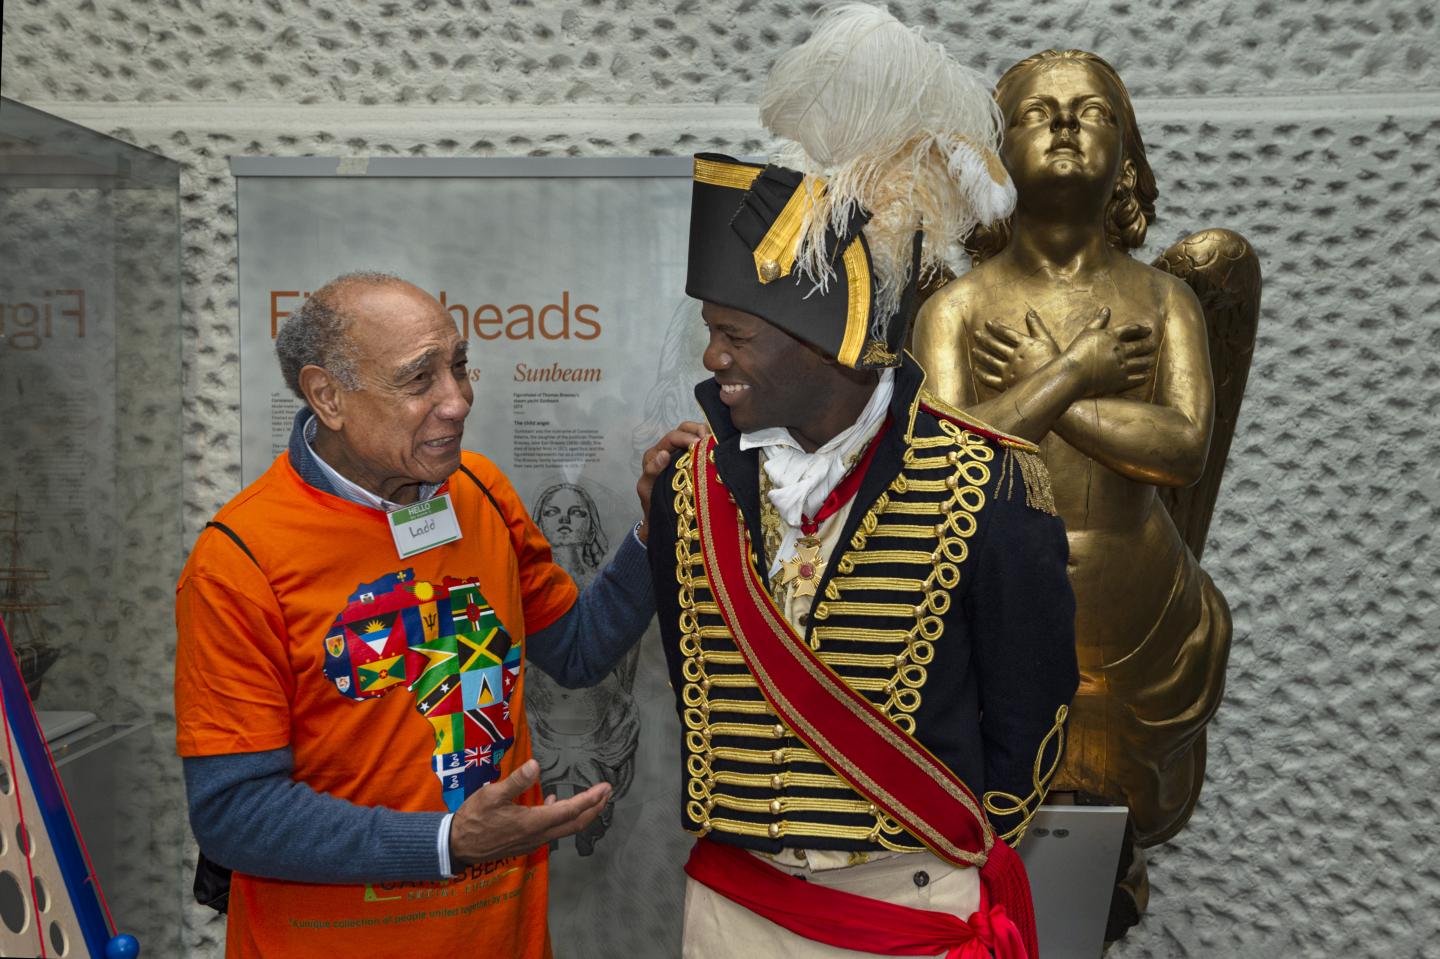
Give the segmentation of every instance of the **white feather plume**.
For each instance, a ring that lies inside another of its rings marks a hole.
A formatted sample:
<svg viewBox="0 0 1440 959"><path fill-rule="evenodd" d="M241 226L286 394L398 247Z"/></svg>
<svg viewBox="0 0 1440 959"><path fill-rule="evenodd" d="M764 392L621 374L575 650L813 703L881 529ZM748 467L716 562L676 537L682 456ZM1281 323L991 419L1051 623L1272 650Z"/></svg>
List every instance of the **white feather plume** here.
<svg viewBox="0 0 1440 959"><path fill-rule="evenodd" d="M880 339L909 282L913 234L918 228L926 232L920 266L923 280L944 266L957 274L964 271L961 241L975 227L1010 215L1016 192L998 159L1001 115L985 77L952 59L941 44L928 41L881 8L860 2L846 2L824 7L811 39L777 59L760 102L761 121L774 135L788 141L775 159L782 165L825 180L827 186L807 218L797 257L797 272L825 290L835 273L824 254L826 229L842 229L858 206L872 214L864 232L874 261L878 306L876 334Z"/></svg>

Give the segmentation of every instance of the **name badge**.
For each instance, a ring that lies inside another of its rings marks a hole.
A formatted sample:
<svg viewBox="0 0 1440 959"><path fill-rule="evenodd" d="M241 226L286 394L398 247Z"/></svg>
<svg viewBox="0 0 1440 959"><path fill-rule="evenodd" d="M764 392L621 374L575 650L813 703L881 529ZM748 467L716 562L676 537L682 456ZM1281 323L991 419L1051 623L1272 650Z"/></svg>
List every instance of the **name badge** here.
<svg viewBox="0 0 1440 959"><path fill-rule="evenodd" d="M449 496L445 494L411 505L402 507L388 513L391 532L400 558L404 559L433 548L453 542L461 538L458 521Z"/></svg>

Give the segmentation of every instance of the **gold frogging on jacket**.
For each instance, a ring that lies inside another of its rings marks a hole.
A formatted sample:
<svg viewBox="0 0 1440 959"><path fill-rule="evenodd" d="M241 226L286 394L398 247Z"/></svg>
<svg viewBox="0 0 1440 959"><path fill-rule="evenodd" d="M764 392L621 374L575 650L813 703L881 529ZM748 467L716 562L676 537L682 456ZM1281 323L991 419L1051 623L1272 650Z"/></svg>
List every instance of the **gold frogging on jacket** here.
<svg viewBox="0 0 1440 959"><path fill-rule="evenodd" d="M1044 799L1059 768L1064 750L1064 729L1069 710L1067 706L1061 706L1056 713L1054 724L1038 747L1032 770L1032 791L1024 798L999 790L987 792L981 798L987 813L999 816L1021 815L1021 822L998 838L1012 846L1019 843Z"/></svg>
<svg viewBox="0 0 1440 959"><path fill-rule="evenodd" d="M903 732L913 736L937 643L942 641L953 590L959 588L995 464L996 446L982 436L942 419L940 436L910 436L901 471L865 513L812 612L811 644L822 663L878 708ZM691 469L693 450L678 458L671 485L676 523L676 549L686 781L686 816L691 830L773 839L788 837L859 841L899 851L920 851L926 847L836 775L781 722L764 699L722 617L704 570ZM1014 449L1003 443L1002 469L1025 450L1021 440ZM876 565L910 567L895 575L868 575ZM822 793L810 796L789 794L791 787ZM871 548L879 538L888 548Z"/></svg>

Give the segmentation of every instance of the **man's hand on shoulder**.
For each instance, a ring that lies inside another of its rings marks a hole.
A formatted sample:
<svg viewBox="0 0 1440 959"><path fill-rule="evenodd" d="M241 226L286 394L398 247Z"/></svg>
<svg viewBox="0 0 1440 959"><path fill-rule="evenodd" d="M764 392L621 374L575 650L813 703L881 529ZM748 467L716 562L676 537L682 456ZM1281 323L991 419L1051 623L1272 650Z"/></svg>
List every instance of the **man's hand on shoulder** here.
<svg viewBox="0 0 1440 959"><path fill-rule="evenodd" d="M648 543L648 519L651 492L656 479L678 452L687 449L706 435L709 430L702 424L686 421L663 437L642 456L642 472L636 486L642 509L642 521L637 533L642 543Z"/></svg>
<svg viewBox="0 0 1440 959"><path fill-rule="evenodd" d="M611 795L611 785L600 783L571 798L559 800L551 794L542 806L525 806L514 801L538 781L539 765L532 758L502 780L489 784L467 798L452 818L449 839L452 870L457 873L468 865L526 854L553 840L580 832L598 816Z"/></svg>

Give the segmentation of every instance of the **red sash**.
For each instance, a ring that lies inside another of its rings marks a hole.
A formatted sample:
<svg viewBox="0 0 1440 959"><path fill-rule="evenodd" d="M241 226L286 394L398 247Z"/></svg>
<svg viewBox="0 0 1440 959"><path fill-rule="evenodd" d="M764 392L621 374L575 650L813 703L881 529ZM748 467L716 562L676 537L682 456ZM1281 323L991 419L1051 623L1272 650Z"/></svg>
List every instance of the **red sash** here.
<svg viewBox="0 0 1440 959"><path fill-rule="evenodd" d="M871 899L794 877L739 848L702 838L696 843L684 868L690 877L755 914L803 938L859 953L890 956L935 956L943 953L946 959L1024 959L1034 955L1001 904L991 904L982 884L980 908L968 918Z"/></svg>
<svg viewBox="0 0 1440 959"><path fill-rule="evenodd" d="M995 838L976 796L947 767L824 664L779 612L750 560L750 542L743 517L708 460L715 442L712 436L692 452L692 467L700 538L706 574L723 619L766 700L789 729L807 744L831 769L944 860L960 865L983 864Z"/></svg>

